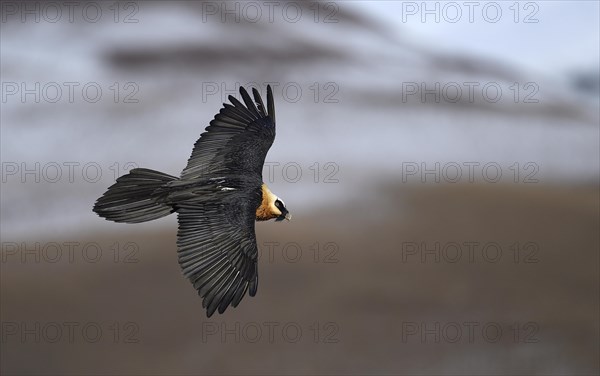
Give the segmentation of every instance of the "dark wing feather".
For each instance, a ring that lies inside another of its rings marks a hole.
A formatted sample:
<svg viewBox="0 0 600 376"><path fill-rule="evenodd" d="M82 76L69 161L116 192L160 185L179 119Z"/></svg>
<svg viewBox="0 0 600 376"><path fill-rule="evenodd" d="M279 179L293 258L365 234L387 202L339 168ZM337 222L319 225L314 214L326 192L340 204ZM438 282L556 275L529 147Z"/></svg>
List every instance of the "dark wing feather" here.
<svg viewBox="0 0 600 376"><path fill-rule="evenodd" d="M262 169L266 155L275 138L274 106L270 85L267 89L267 107L257 91L253 90L254 102L244 88L239 88L243 103L233 97L229 97L231 104L226 104L215 117L197 142L180 179L169 183L168 202L177 210L179 223L178 238L178 259L184 274L191 282L202 298L209 317L217 310L221 313L231 305L236 307L248 291L252 297L256 294L258 285L257 258L258 251L254 229L256 210L261 202Z"/></svg>
<svg viewBox="0 0 600 376"><path fill-rule="evenodd" d="M268 113L274 124L276 123L275 113L274 104L273 94L270 86L268 86L267 89L267 99Z"/></svg>
<svg viewBox="0 0 600 376"><path fill-rule="evenodd" d="M209 317L218 309L220 314L230 305L237 306L248 290L253 297L258 284L257 261L258 251L254 229L256 208L260 205L261 197L260 186L252 189L243 188L248 182L223 180L211 192L203 188L197 191L193 184L183 188L179 187L179 191L184 190L191 192L187 196L177 192L175 197L189 197L185 200L176 204L179 224L178 235L178 257L183 273L190 281L203 299L203 304ZM219 188L225 185L237 188L229 191L223 191ZM193 192L199 192L197 199L188 199Z"/></svg>
<svg viewBox="0 0 600 376"><path fill-rule="evenodd" d="M259 93L255 90L253 91L254 101L243 87L239 89L244 104L232 96L228 96L231 104L226 104L214 118L196 143L186 166L181 175L181 179L186 180L195 179L203 176L216 174L231 175L243 175L254 174L262 178L262 170L266 155L275 138L275 124L274 103L271 87L267 86L267 112Z"/></svg>
<svg viewBox="0 0 600 376"><path fill-rule="evenodd" d="M258 110L260 114L260 116L264 117L267 116L267 112L261 97L257 89L255 88L252 89L254 98L257 104ZM270 91L270 87L269 85L269 89Z"/></svg>

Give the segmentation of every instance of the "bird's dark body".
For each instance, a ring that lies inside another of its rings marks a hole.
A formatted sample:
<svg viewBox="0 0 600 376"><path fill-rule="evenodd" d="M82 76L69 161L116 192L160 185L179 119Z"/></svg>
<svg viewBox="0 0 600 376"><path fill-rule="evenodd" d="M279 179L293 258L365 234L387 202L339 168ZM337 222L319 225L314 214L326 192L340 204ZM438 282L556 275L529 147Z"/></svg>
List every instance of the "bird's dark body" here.
<svg viewBox="0 0 600 376"><path fill-rule="evenodd" d="M275 137L275 120L272 93L269 86L267 93L267 108L263 103L257 91L253 92L256 105L244 89L240 90L245 106L233 97L229 98L232 104L225 104L195 144L192 154L179 178L149 169L136 169L119 179L96 203L93 210L104 218L117 222L136 223L149 221L176 212L178 216L178 259L184 275L191 281L202 298L209 317L217 310L222 313L229 305L236 306L248 290L252 297L256 292L258 283L257 262L258 251L255 234L255 215L263 199L262 170L266 155Z"/></svg>

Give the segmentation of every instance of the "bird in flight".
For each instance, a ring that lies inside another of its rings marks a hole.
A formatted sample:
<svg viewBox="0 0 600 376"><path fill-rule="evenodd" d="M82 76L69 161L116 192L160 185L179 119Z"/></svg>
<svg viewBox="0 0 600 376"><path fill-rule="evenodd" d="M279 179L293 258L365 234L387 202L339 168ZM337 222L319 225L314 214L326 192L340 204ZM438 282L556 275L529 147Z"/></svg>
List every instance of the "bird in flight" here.
<svg viewBox="0 0 600 376"><path fill-rule="evenodd" d="M278 221L292 218L283 201L271 192L262 179L262 170L266 155L275 138L275 114L272 90L268 85L266 107L257 89L252 89L254 101L244 88L239 88L243 103L229 95L230 104L225 103L194 145L193 152L179 178L160 172L138 167L118 179L96 202L93 211L105 219L121 223L140 223L160 218L174 212L178 214L178 231L177 235L178 259L184 275L190 280L200 297L209 318L217 310L222 314L229 305L236 307L248 291L250 296L256 295L258 284L257 257L258 253L255 231L255 221L274 219Z"/></svg>

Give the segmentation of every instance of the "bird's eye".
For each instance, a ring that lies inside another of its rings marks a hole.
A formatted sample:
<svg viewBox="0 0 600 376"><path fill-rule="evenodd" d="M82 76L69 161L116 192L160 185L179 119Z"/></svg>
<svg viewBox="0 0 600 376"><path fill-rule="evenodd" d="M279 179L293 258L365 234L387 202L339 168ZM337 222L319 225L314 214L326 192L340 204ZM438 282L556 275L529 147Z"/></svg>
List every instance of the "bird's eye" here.
<svg viewBox="0 0 600 376"><path fill-rule="evenodd" d="M283 205L281 201L279 200L278 199L275 203L275 206L279 209L281 209Z"/></svg>

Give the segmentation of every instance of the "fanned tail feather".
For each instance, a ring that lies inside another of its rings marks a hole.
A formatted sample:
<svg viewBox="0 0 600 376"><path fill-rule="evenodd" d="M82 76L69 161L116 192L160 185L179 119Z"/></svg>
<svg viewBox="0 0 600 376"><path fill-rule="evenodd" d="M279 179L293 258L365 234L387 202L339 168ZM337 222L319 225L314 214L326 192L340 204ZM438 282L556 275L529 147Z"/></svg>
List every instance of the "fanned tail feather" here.
<svg viewBox="0 0 600 376"><path fill-rule="evenodd" d="M121 223L139 223L149 221L163 217L173 212L174 208L169 204L160 199L165 196L165 190L160 190L166 183L179 179L170 175L148 169L139 168L131 170L128 174L117 179L116 183L110 187L97 201L94 206L93 211L105 219Z"/></svg>

